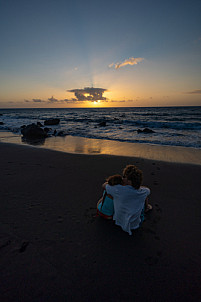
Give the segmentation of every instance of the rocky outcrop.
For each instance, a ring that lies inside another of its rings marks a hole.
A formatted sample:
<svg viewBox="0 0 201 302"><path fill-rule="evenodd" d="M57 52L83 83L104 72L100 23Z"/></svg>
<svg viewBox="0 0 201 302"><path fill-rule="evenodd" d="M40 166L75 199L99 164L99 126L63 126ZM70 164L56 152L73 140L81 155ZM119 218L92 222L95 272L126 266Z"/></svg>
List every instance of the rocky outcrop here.
<svg viewBox="0 0 201 302"><path fill-rule="evenodd" d="M143 130L139 129L138 128L137 133L144 133L147 134L154 133L156 132L148 128L144 128Z"/></svg>
<svg viewBox="0 0 201 302"><path fill-rule="evenodd" d="M0 122L0 125L4 125L4 123L2 122Z"/></svg>
<svg viewBox="0 0 201 302"><path fill-rule="evenodd" d="M56 118L51 118L53 119L48 119L44 121L44 125L58 125L60 123L60 119Z"/></svg>
<svg viewBox="0 0 201 302"><path fill-rule="evenodd" d="M21 128L21 132L24 138L33 139L39 138L43 138L47 137L47 132L42 129L42 128L35 124L29 124L31 125L23 126Z"/></svg>

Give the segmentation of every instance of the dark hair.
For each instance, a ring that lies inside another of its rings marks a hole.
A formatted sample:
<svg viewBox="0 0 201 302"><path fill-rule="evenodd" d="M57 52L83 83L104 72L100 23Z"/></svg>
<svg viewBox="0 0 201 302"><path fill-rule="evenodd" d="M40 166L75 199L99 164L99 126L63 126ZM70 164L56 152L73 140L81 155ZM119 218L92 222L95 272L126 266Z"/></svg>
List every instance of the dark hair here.
<svg viewBox="0 0 201 302"><path fill-rule="evenodd" d="M133 165L127 165L125 169L123 171L123 177L126 178L131 181L132 185L135 189L139 189L142 183L143 178L143 174L142 171L135 166Z"/></svg>
<svg viewBox="0 0 201 302"><path fill-rule="evenodd" d="M107 178L107 180L108 184L112 186L120 184L122 184L122 176L118 174L111 176Z"/></svg>

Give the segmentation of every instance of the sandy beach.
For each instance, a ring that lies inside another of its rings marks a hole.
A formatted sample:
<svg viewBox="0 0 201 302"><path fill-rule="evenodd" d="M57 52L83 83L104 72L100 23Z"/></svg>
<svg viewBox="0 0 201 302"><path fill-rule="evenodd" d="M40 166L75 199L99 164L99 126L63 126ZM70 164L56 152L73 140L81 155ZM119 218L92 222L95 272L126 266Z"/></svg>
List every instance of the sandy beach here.
<svg viewBox="0 0 201 302"><path fill-rule="evenodd" d="M201 297L200 283L201 279L201 204L200 189L201 169L200 165L160 161L140 157L75 154L5 143L0 143L0 218L0 302L13 302L85 301L199 301ZM144 172L144 184L151 189L150 202L154 209L147 215L142 227L130 236L115 225L113 221L106 221L96 215L96 202L102 195L101 185L110 174L121 173L126 164L135 164Z"/></svg>

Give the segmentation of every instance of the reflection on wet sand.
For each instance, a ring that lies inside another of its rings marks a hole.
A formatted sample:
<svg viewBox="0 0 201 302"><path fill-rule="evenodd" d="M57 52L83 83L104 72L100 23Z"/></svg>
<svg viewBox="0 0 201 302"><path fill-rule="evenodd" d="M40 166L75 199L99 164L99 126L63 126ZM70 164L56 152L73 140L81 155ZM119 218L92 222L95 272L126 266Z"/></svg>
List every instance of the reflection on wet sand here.
<svg viewBox="0 0 201 302"><path fill-rule="evenodd" d="M159 160L163 161L174 162L197 164L201 165L201 149L183 147L163 146L146 144L142 144L122 142L109 140L95 139L91 139L80 137L66 136L64 137L49 137L42 141L37 140L37 142L31 142L32 146L40 147L69 153L86 154L95 154L99 155L103 154L112 155L124 156L137 157L155 160ZM20 136L6 133L0 133L0 142L7 142L21 144L22 141ZM31 143L26 141L26 143Z"/></svg>
<svg viewBox="0 0 201 302"><path fill-rule="evenodd" d="M104 154L104 152L102 149L102 140L93 139L81 138L83 137L64 136L66 137L51 137L46 139L43 147L56 150L70 153L85 154Z"/></svg>
<svg viewBox="0 0 201 302"><path fill-rule="evenodd" d="M44 145L45 141L45 138L35 139L26 138L22 137L21 140L22 142L30 145L37 146Z"/></svg>
<svg viewBox="0 0 201 302"><path fill-rule="evenodd" d="M76 153L93 154L100 154L101 152L101 147L96 145L98 144L92 140L88 142L88 144L82 142L84 141L80 140L76 140L75 143L75 147L74 152ZM100 146L100 143L99 144Z"/></svg>
<svg viewBox="0 0 201 302"><path fill-rule="evenodd" d="M124 156L139 157L149 159L166 161L171 162L179 162L188 163L201 164L201 149L167 146L163 146L155 145L131 143L108 140L89 139L80 137L67 136L65 137L55 137L47 138L43 147L60 151L71 153L94 154L103 154Z"/></svg>

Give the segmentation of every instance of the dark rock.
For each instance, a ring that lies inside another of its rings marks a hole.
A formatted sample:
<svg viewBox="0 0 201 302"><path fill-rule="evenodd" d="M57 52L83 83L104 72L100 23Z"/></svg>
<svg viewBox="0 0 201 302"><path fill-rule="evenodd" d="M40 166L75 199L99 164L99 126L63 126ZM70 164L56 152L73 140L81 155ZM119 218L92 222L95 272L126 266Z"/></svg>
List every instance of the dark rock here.
<svg viewBox="0 0 201 302"><path fill-rule="evenodd" d="M22 129L26 128L26 125L22 125L21 128Z"/></svg>
<svg viewBox="0 0 201 302"><path fill-rule="evenodd" d="M58 125L60 123L60 119L56 118L55 119L53 118L51 119L49 119L44 121L44 125Z"/></svg>
<svg viewBox="0 0 201 302"><path fill-rule="evenodd" d="M4 125L4 123L2 122L0 122L0 125Z"/></svg>
<svg viewBox="0 0 201 302"><path fill-rule="evenodd" d="M59 131L57 135L58 136L64 136L64 131Z"/></svg>
<svg viewBox="0 0 201 302"><path fill-rule="evenodd" d="M51 129L52 128L45 127L44 130L47 134Z"/></svg>
<svg viewBox="0 0 201 302"><path fill-rule="evenodd" d="M105 127L106 126L106 122L104 121L103 121L99 123L98 126Z"/></svg>
<svg viewBox="0 0 201 302"><path fill-rule="evenodd" d="M151 133L155 133L156 132L148 128L144 128L143 130L139 129L136 131L139 133L143 133L147 134Z"/></svg>
<svg viewBox="0 0 201 302"><path fill-rule="evenodd" d="M44 126L39 122L37 122L37 125L40 127Z"/></svg>
<svg viewBox="0 0 201 302"><path fill-rule="evenodd" d="M31 124L21 129L21 131L22 135L26 138L43 138L47 137L47 133L41 128L37 125L35 124Z"/></svg>

